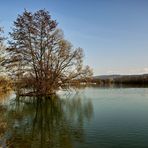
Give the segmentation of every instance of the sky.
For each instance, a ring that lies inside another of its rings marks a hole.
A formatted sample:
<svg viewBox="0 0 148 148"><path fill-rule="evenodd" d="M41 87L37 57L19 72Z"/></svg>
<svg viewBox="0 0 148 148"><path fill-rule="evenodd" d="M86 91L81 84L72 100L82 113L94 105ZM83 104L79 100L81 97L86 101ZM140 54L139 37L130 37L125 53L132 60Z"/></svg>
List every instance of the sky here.
<svg viewBox="0 0 148 148"><path fill-rule="evenodd" d="M41 9L45 9L49 11L53 19L58 21L58 27L62 29L64 33L65 39L69 40L73 44L75 48L80 47L84 49L85 56L84 59L84 64L92 67L95 75L122 74L139 74L148 73L148 0L1 0L0 5L0 26L4 26L5 34L8 38L8 32L11 32L11 28L18 14L22 14L25 8L26 9L33 12Z"/></svg>

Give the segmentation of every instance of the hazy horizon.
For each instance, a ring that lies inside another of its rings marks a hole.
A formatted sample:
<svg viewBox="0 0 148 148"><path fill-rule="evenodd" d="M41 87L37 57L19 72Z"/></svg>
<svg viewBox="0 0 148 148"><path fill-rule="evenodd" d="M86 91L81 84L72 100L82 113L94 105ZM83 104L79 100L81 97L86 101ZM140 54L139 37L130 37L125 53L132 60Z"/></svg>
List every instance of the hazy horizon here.
<svg viewBox="0 0 148 148"><path fill-rule="evenodd" d="M12 24L16 18L18 14L22 14L25 8L30 11L35 11L41 9L45 9L49 11L53 19L56 19L59 24L59 28L63 30L65 37L68 40L76 47L80 47L84 49L85 57L85 64L90 65L94 70L94 75L122 74L143 74L148 73L148 57L147 59L148 51L148 21L147 17L148 11L148 1L146 0L105 0L81 0L83 1L75 0L70 1L66 0L58 1L60 0L38 0L34 1L24 0L16 0L10 1L6 0L1 2L0 9L0 26L4 27L6 37L11 30Z"/></svg>

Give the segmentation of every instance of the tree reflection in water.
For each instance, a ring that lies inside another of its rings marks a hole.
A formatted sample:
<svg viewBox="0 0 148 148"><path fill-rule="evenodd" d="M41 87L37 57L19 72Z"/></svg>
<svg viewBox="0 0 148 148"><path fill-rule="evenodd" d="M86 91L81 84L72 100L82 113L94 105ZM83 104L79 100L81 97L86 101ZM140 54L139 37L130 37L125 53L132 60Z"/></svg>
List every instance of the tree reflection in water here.
<svg viewBox="0 0 148 148"><path fill-rule="evenodd" d="M50 99L40 98L17 98L10 103L7 107L7 111L0 111L2 115L5 119L5 123L7 123L7 128L3 130L5 130L5 135L3 134L5 138L3 141L10 147L18 148L22 147L23 148L36 147L34 148L41 147L45 148L48 147L52 147L68 148L75 147L76 142L84 142L85 138L85 134L83 128L85 121L90 120L93 114L93 107L91 101L87 99L81 99L78 95L73 98L65 99L61 99L56 96Z"/></svg>

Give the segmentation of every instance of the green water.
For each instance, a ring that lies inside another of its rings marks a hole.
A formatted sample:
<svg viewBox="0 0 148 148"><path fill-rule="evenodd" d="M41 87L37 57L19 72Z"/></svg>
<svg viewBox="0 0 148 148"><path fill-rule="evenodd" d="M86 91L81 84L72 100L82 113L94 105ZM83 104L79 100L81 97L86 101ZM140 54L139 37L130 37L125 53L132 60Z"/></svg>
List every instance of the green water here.
<svg viewBox="0 0 148 148"><path fill-rule="evenodd" d="M148 88L95 88L90 88L82 89L75 93L69 93L59 92L57 96L51 99L35 98L16 98L15 95L11 95L3 96L0 100L0 147L21 148L94 148L148 148Z"/></svg>

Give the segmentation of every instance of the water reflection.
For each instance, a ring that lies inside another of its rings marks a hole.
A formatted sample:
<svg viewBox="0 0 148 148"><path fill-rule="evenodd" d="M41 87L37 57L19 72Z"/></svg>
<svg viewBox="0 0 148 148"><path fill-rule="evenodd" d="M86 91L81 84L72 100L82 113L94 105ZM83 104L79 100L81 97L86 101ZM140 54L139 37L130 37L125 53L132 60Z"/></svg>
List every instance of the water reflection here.
<svg viewBox="0 0 148 148"><path fill-rule="evenodd" d="M47 148L45 147L50 147L54 148L55 147L66 148L75 147L74 145L78 142L85 142L85 133L83 128L85 121L90 120L93 114L93 108L92 104L90 100L86 99L85 100L81 99L79 95L72 98L62 99L56 96L51 99L39 98L17 98L10 101L10 103L4 106L2 104L0 107L0 140L0 146L5 146L18 148L20 147L24 148L35 147L35 148L40 147Z"/></svg>

